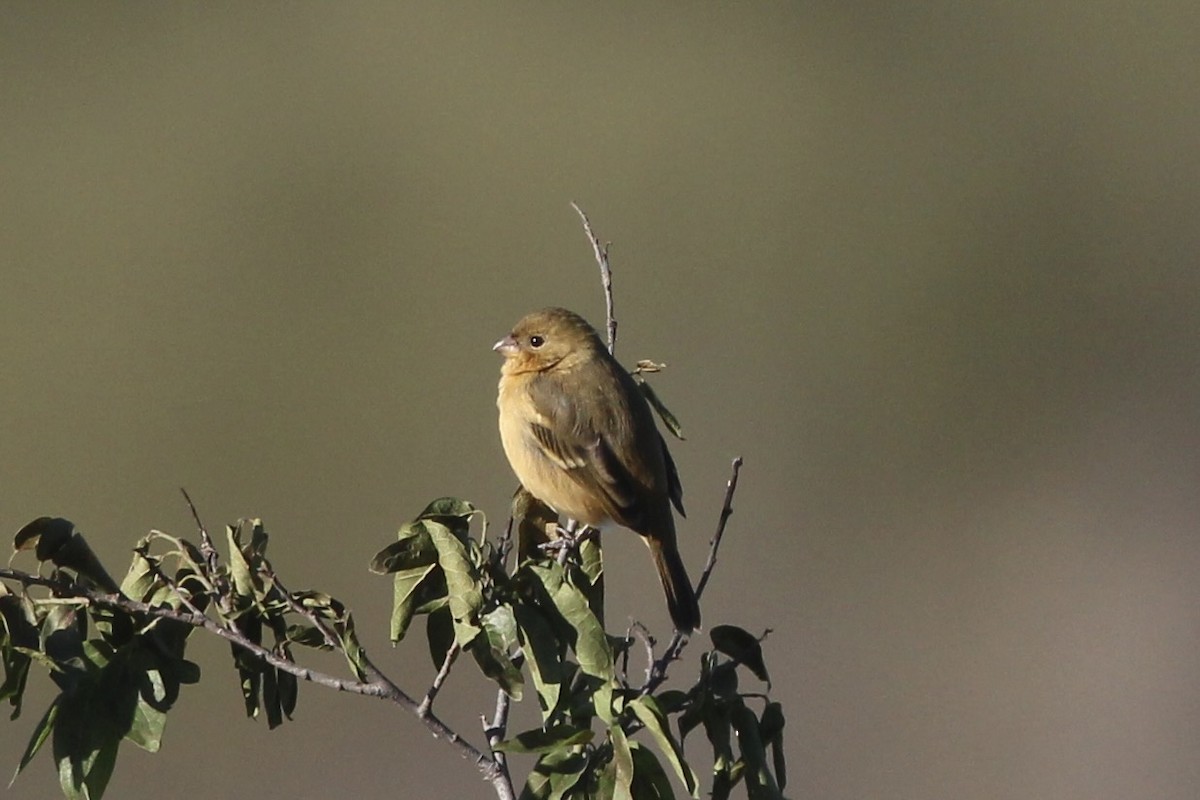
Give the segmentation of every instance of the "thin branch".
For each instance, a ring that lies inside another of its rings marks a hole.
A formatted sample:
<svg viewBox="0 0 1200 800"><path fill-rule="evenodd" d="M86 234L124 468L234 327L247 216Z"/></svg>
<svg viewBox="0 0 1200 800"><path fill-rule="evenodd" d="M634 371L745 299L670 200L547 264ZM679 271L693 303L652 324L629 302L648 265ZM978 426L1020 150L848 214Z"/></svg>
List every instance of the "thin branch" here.
<svg viewBox="0 0 1200 800"><path fill-rule="evenodd" d="M583 210L573 201L571 205L576 211L580 217L586 234L592 246L596 260L600 268L602 284L605 298L606 311L607 346L611 355L615 350L617 331L617 322L614 315L614 309L612 283L612 274L608 256L609 243L602 244L593 232L589 219Z"/></svg>
<svg viewBox="0 0 1200 800"><path fill-rule="evenodd" d="M731 476L728 481L716 531L710 542L708 557L696 588L696 593L698 600L707 585L716 564L717 555L726 527L727 523L733 512L732 503L737 487L740 470L744 461L739 455L732 462Z"/></svg>
<svg viewBox="0 0 1200 800"><path fill-rule="evenodd" d="M219 568L220 555L200 517L197 509L185 488L181 487L180 491L183 496L200 535L200 550L205 562L206 568L214 590L213 597L223 615L229 616L232 611L229 600L231 593L228 578L223 576Z"/></svg>
<svg viewBox="0 0 1200 800"><path fill-rule="evenodd" d="M185 488L181 487L180 491L184 498L201 537L201 549L209 563L210 570L215 572L216 566L217 552L210 536L200 517L196 507Z"/></svg>
<svg viewBox="0 0 1200 800"><path fill-rule="evenodd" d="M498 539L493 558L496 564L501 571L506 570L508 557L512 549L513 534L517 524L514 516L510 514L504 533Z"/></svg>
<svg viewBox="0 0 1200 800"><path fill-rule="evenodd" d="M44 586L63 596L76 598L96 607L113 609L154 618L172 620L203 629L228 641L266 663L305 681L339 691L391 701L416 715L436 738L443 738L463 757L473 762L487 781L492 783L501 800L512 800L511 786L506 795L500 783L507 783L495 759L475 747L432 713L418 714L420 704L377 668L363 652L360 664L369 680L363 681L345 679L300 666L247 638L239 632L225 627L205 615L163 606L155 606L117 594L85 589L66 581L51 579L9 568L0 568L0 578L16 581L25 586Z"/></svg>
<svg viewBox="0 0 1200 800"><path fill-rule="evenodd" d="M456 642L448 649L441 666L433 681L417 709L417 715L423 719L430 713L433 703L445 682L461 650L460 645Z"/></svg>
<svg viewBox="0 0 1200 800"><path fill-rule="evenodd" d="M499 796L512 800L515 796L507 761L507 755L503 752L498 752L493 748L507 736L508 721L511 705L511 697L502 689L497 692L495 711L491 721L484 720L484 730L492 756L498 767L500 774L499 778L493 780L493 784ZM516 666L520 668L522 658L519 654L513 661ZM501 788L507 789L507 796L502 793ZM503 778L503 785L499 779Z"/></svg>
<svg viewBox="0 0 1200 800"><path fill-rule="evenodd" d="M159 580L167 586L187 609L191 613L198 616L205 616L201 610L191 601L191 592L182 591L176 582L167 575L158 560L150 557L145 549L135 549L134 553L138 554Z"/></svg>
<svg viewBox="0 0 1200 800"><path fill-rule="evenodd" d="M330 627L327 621L295 599L294 595L284 586L275 571L264 564L259 567L260 575L277 589L291 610L308 620L322 635L326 645L335 650L341 648L340 639Z"/></svg>
<svg viewBox="0 0 1200 800"><path fill-rule="evenodd" d="M627 630L626 638L632 645L632 639L636 638L644 647L646 658L646 681L650 679L654 660L654 651L655 639L643 623L634 620ZM629 648L627 648L624 654L622 670L627 680L628 670Z"/></svg>
<svg viewBox="0 0 1200 800"><path fill-rule="evenodd" d="M695 593L698 601L702 594L716 565L717 555L728 521L733 512L732 504L743 459L739 456L733 459L729 478L715 534L710 541L708 556L699 581L696 586ZM687 641L687 635L676 630L663 654L651 664L647 674L647 679L641 689L641 695L650 695L665 679L668 665L678 659Z"/></svg>

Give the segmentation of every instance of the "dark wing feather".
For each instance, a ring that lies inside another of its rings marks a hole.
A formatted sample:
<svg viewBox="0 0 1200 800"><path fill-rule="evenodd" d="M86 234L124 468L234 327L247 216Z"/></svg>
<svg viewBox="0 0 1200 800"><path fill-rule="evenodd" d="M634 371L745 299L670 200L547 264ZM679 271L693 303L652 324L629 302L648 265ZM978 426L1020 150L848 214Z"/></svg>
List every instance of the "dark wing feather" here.
<svg viewBox="0 0 1200 800"><path fill-rule="evenodd" d="M589 491L593 497L603 498L606 512L613 520L634 530L641 528L644 522L640 499L640 486L616 454L610 442L598 432L599 424L580 411L580 407L552 376L541 376L531 382L529 395L537 412L552 421L554 429L537 423L532 426L535 437L546 456L554 461L577 483Z"/></svg>
<svg viewBox="0 0 1200 800"><path fill-rule="evenodd" d="M668 494L672 503L681 516L687 517L682 503L682 488L677 469L664 438L659 433L659 442L661 446L667 475L667 484Z"/></svg>

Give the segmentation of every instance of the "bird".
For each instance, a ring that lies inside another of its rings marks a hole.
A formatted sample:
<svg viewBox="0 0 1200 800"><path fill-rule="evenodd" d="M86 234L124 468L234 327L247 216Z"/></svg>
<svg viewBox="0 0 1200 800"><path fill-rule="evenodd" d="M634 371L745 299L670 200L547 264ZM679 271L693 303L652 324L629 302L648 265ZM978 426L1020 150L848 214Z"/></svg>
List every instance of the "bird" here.
<svg viewBox="0 0 1200 800"><path fill-rule="evenodd" d="M501 443L512 470L527 491L563 516L589 526L598 526L610 520L639 534L648 547L659 576L673 624L681 633L690 633L700 626L700 608L678 548L672 505L683 515L682 490L675 465L646 400L633 378L608 351L595 329L581 316L567 309L551 307L528 313L492 348L504 357L497 397Z"/></svg>

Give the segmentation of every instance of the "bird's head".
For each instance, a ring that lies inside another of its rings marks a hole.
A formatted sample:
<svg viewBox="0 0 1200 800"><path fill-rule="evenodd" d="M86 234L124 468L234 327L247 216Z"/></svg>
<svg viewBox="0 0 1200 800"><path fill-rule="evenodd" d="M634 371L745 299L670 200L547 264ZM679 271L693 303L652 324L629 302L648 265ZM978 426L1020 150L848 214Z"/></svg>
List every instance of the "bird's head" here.
<svg viewBox="0 0 1200 800"><path fill-rule="evenodd" d="M605 348L599 336L587 321L573 312L562 308L546 308L529 314L519 320L510 333L494 345L493 349L505 357L504 371L510 374L543 371L559 365L568 366L576 359L586 360Z"/></svg>

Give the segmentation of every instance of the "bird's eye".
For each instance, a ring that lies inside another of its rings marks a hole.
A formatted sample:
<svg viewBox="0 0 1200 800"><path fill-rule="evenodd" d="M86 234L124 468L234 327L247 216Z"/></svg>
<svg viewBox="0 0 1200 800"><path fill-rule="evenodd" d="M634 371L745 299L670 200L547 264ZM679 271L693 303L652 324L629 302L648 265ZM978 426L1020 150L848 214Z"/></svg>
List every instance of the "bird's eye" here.
<svg viewBox="0 0 1200 800"><path fill-rule="evenodd" d="M531 347L535 348L539 348L543 345L545 341L543 336L538 335L532 335L529 340Z"/></svg>

